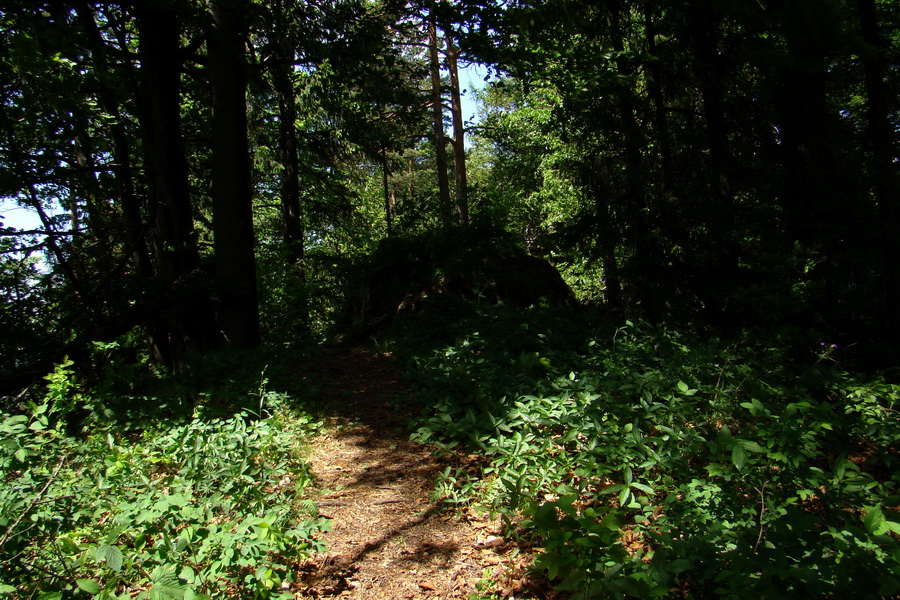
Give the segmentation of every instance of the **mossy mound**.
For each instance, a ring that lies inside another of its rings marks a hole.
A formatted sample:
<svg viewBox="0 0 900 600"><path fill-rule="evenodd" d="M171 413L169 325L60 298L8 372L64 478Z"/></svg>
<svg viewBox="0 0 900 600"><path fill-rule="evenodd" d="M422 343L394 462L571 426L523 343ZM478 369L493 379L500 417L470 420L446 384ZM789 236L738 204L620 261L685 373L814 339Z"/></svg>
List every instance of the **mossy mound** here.
<svg viewBox="0 0 900 600"><path fill-rule="evenodd" d="M450 298L474 302L499 303L523 307L541 304L556 306L576 306L577 302L573 293L554 266L546 259L530 255L518 248L502 235L483 230L460 228L438 235L386 242L371 257L370 268L363 287L357 313L364 324L383 321L398 313L437 310Z"/></svg>

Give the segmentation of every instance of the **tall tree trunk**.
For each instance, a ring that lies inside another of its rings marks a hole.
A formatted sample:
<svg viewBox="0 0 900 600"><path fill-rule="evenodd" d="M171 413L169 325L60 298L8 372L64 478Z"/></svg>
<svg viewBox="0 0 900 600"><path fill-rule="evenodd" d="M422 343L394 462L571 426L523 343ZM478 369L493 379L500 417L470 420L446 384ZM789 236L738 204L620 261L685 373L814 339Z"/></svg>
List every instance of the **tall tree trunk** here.
<svg viewBox="0 0 900 600"><path fill-rule="evenodd" d="M386 232L387 237L392 237L392 194L389 187L389 167L387 155L387 151L383 148L381 150L382 172L382 179L384 199L384 205Z"/></svg>
<svg viewBox="0 0 900 600"><path fill-rule="evenodd" d="M174 12L148 4L139 4L136 13L139 36L141 105L140 115L152 227L152 251L155 264L157 293L166 298L161 317L151 328L152 343L157 358L177 370L183 366L186 353L190 346L201 351L210 345L212 333L206 291L196 289L184 294L174 294L198 271L200 260L195 239L189 189L188 166L182 139L180 116L180 80L181 66L179 26Z"/></svg>
<svg viewBox="0 0 900 600"><path fill-rule="evenodd" d="M735 206L729 162L727 124L726 120L723 82L725 75L718 43L720 17L716 11L715 1L692 6L688 10L695 69L703 112L709 163L711 202L705 214L709 229L711 253L704 258L702 271L697 282L708 311L707 316L715 325L729 326L729 317L721 313L736 281L738 266L738 253L736 245L736 231Z"/></svg>
<svg viewBox="0 0 900 600"><path fill-rule="evenodd" d="M648 95L654 107L653 124L660 160L660 166L662 177L663 193L668 196L673 193L675 187L673 162L667 111L662 84L662 71L658 62L660 56L656 43L656 28L652 16L650 3L643 3L645 34L649 59L646 66L648 72L646 76Z"/></svg>
<svg viewBox="0 0 900 600"><path fill-rule="evenodd" d="M781 146L783 151L787 222L792 241L798 241L808 248L826 243L820 234L823 226L828 221L827 212L835 196L835 166L827 140L826 131L829 127L827 112L827 71L825 59L825 41L818 38L822 31L816 28L818 16L814 0L796 0L783 2L780 8L786 50L785 65L779 74L781 80L778 101Z"/></svg>
<svg viewBox="0 0 900 600"><path fill-rule="evenodd" d="M299 148L297 129L297 110L293 72L295 60L296 44L291 28L289 11L284 0L277 0L272 7L275 15L273 49L275 53L271 73L271 78L278 106L279 157L282 167L280 179L281 208L284 249L289 268L296 279L289 283L289 289L300 290L300 294L295 297L301 327L309 331L309 305L305 290L307 276L304 262L305 252L305 225L300 183Z"/></svg>
<svg viewBox="0 0 900 600"><path fill-rule="evenodd" d="M818 0L792 0L767 5L778 20L784 40L784 54L779 62L777 107L784 175L784 213L789 242L799 242L799 248L815 258L816 269L794 275L811 280L821 290L815 313L823 325L843 330L859 328L860 312L847 309L845 302L858 300L858 294L849 291L871 272L871 264L857 241L871 234L868 223L859 217L863 211L857 210L864 198L855 168L855 157L846 150L858 141L831 102L832 73L831 56L843 41L834 39L844 34L846 16L842 14L838 3Z"/></svg>
<svg viewBox="0 0 900 600"><path fill-rule="evenodd" d="M281 203L284 238L289 263L299 268L305 252L303 218L300 192L298 142L296 127L297 115L294 85L292 78L295 50L286 21L284 2L279 1L274 4L277 15L276 35L278 38L275 42L277 51L272 72L272 77L279 109L279 153L282 166L281 179Z"/></svg>
<svg viewBox="0 0 900 600"><path fill-rule="evenodd" d="M857 0L861 37L868 47L863 57L867 98L868 120L867 135L870 146L875 192L878 203L881 249L883 264L884 297L886 309L886 333L888 338L895 341L900 333L900 199L898 195L898 175L895 160L895 130L891 125L889 117L890 95L884 82L885 70L884 54L886 45L879 32L875 0Z"/></svg>
<svg viewBox="0 0 900 600"><path fill-rule="evenodd" d="M608 189L604 189L604 185L610 181L611 175L608 168L602 164L602 159L596 156L584 162L580 174L580 178L585 190L593 196L594 210L594 216L597 226L597 243L600 250L603 270L604 288L604 300L609 307L616 308L622 304L622 283L616 251L617 242L621 237L615 226L609 201L611 194Z"/></svg>
<svg viewBox="0 0 900 600"><path fill-rule="evenodd" d="M432 91L433 128L433 141L435 149L437 174L440 198L440 209L445 223L449 223L449 218L452 208L452 203L450 197L443 118L443 102L441 88L440 64L437 31L434 15L429 15L427 26L428 28L430 64Z"/></svg>
<svg viewBox="0 0 900 600"><path fill-rule="evenodd" d="M119 166L117 176L122 212L122 217L128 245L131 250L133 263L139 276L148 282L152 276L152 266L145 238L146 230L141 212L141 200L134 187L129 143L127 133L124 126L116 123L112 128L113 156L115 161Z"/></svg>
<svg viewBox="0 0 900 600"><path fill-rule="evenodd" d="M636 93L632 85L635 80L635 68L627 54L624 42L630 35L622 26L622 15L625 9L619 2L613 2L610 7L609 18L610 44L616 55L615 63L619 83L616 89L618 110L622 131L621 142L624 161L624 183L623 196L625 211L631 224L635 250L631 263L638 276L628 283L637 290L640 301L651 319L662 317L663 301L671 290L662 293L659 288L664 285L660 270L662 263L651 239L653 216L647 201L646 176L643 153L646 143L636 112L635 101ZM603 253L612 254L607 248Z"/></svg>
<svg viewBox="0 0 900 600"><path fill-rule="evenodd" d="M446 25L445 32L447 43L446 60L451 82L451 111L454 135L453 139L456 207L459 223L466 226L469 222L467 188L467 180L464 125L463 121L458 66L459 49L454 42L450 27Z"/></svg>
<svg viewBox="0 0 900 600"><path fill-rule="evenodd" d="M244 40L246 12L249 6L246 0L213 0L210 5L210 25L208 33L208 54L213 101L212 139L213 143L213 180L212 184L215 272L215 287L217 298L217 313L221 344L242 348L256 347L260 342L259 310L255 267L251 169L246 108L245 48Z"/></svg>
<svg viewBox="0 0 900 600"><path fill-rule="evenodd" d="M299 179L298 143L296 129L296 110L290 82L286 81L287 85L278 92L279 112L279 151L282 168L280 185L281 191L281 206L285 245L287 252L287 259L290 265L299 267L305 253L304 240L304 228L302 214Z"/></svg>

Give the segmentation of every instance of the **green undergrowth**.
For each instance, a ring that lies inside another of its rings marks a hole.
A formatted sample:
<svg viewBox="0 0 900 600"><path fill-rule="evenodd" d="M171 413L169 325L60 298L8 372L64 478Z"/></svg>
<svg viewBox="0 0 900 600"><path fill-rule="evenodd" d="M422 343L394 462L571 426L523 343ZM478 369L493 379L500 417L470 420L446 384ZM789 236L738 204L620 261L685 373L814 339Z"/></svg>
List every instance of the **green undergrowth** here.
<svg viewBox="0 0 900 600"><path fill-rule="evenodd" d="M68 598L124 599L143 598L154 600L233 597L248 598L290 598L291 572L297 561L322 548L317 535L329 527L305 493L311 477L303 460L305 438L321 424L293 406L287 394L270 390L264 371L250 388L239 378L228 378L239 370L220 372L223 387L189 392L174 379L157 386L169 396L135 396L139 374L98 384L92 393L82 390L68 361L49 376L46 394L16 414L0 413L0 596L49 600ZM211 374L214 364L191 374L199 379ZM242 395L245 407L229 404Z"/></svg>
<svg viewBox="0 0 900 600"><path fill-rule="evenodd" d="M578 597L692 598L889 597L900 593L900 419L900 387L883 376L848 372L839 364L840 348L816 343L816 352L799 352L782 342L705 339L629 321L612 325L585 315L544 310L515 311L486 307L475 317L422 316L399 334L397 348L406 358L424 408L413 436L450 452L477 452L484 457L479 468L445 470L437 491L449 503L473 503L505 518L510 535L526 537L542 549L533 567Z"/></svg>

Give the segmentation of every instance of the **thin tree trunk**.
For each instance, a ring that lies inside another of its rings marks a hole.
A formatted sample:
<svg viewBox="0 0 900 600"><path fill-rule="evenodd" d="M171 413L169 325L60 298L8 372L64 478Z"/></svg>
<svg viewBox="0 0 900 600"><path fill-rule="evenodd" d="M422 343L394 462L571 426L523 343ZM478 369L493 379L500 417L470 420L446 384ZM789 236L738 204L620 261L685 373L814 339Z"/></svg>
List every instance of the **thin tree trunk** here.
<svg viewBox="0 0 900 600"><path fill-rule="evenodd" d="M664 194L668 195L674 193L674 170L667 112L662 85L662 72L656 60L660 57L656 43L656 29L652 17L650 3L643 3L645 34L648 52L650 59L647 63L647 88L649 97L654 106L653 126L659 150L660 164Z"/></svg>
<svg viewBox="0 0 900 600"><path fill-rule="evenodd" d="M259 311L255 265L251 174L246 107L246 84L244 61L245 48L243 38L247 6L246 0L216 0L210 4L210 28L208 33L209 63L213 102L212 138L213 142L213 180L212 184L215 272L218 324L221 344L241 348L254 348L260 343Z"/></svg>
<svg viewBox="0 0 900 600"><path fill-rule="evenodd" d="M730 231L731 219L734 201L730 175L728 171L727 139L722 80L723 76L717 41L718 29L717 17L710 6L700 6L691 10L691 21L694 38L695 61L706 126L707 141L713 178L713 190L719 201L718 210L725 219L724 224L726 231Z"/></svg>
<svg viewBox="0 0 900 600"><path fill-rule="evenodd" d="M636 94L631 82L635 81L635 68L627 56L624 41L629 37L622 25L622 5L613 2L610 12L610 44L617 57L615 63L619 79L617 90L617 101L622 129L621 143L624 162L624 204L632 227L631 236L634 242L635 252L631 260L635 270L643 275L628 283L638 290L641 302L652 319L662 316L664 294L658 289L664 284L659 270L663 263L659 258L650 237L653 229L651 209L648 205L643 150L646 144L636 112L635 101ZM612 250L607 247L603 253L612 256ZM606 262L614 264L614 256ZM617 277L617 270L612 273Z"/></svg>
<svg viewBox="0 0 900 600"><path fill-rule="evenodd" d="M879 32L875 0L857 0L861 35L868 48L863 58L867 98L868 120L867 135L870 146L876 196L878 203L884 289L886 312L886 334L892 340L896 340L900 331L900 200L898 196L897 171L894 160L896 156L894 134L889 117L889 93L883 79L885 72L884 54L886 45Z"/></svg>
<svg viewBox="0 0 900 600"><path fill-rule="evenodd" d="M451 82L451 111L454 135L453 142L455 174L455 196L457 213L460 225L467 225L469 221L467 189L467 178L465 144L465 135L462 111L458 66L459 49L453 41L450 27L445 27L447 42L446 60Z"/></svg>
<svg viewBox="0 0 900 600"><path fill-rule="evenodd" d="M99 100L104 109L117 120L110 128L113 158L116 165L115 175L122 212L122 217L128 245L132 249L132 256L136 272L146 281L152 280L152 266L144 237L145 229L141 213L141 201L134 188L131 158L131 147L125 126L120 120L120 107L113 90L104 85L100 87ZM92 7L83 1L75 5L78 16L88 37L87 43L90 47L97 72L108 73L113 68L110 64L106 46L95 20Z"/></svg>
<svg viewBox="0 0 900 600"><path fill-rule="evenodd" d="M826 216L836 193L836 166L831 159L825 132L829 124L826 118L827 106L827 71L822 41L817 39L817 31L810 29L816 17L809 1L785 2L781 8L786 50L790 60L780 73L779 128L784 159L787 225L792 241L798 241L807 249L828 242L820 236L825 223L830 219Z"/></svg>
<svg viewBox="0 0 900 600"><path fill-rule="evenodd" d="M738 273L738 253L736 245L736 234L735 205L729 162L727 128L723 87L724 73L718 45L719 17L715 11L714 3L697 5L688 10L695 58L694 62L705 122L706 143L709 157L710 188L712 202L705 214L708 224L713 251L705 262L702 275L697 282L710 320L723 327L733 325L728 317L722 313L725 300L730 294Z"/></svg>
<svg viewBox="0 0 900 600"><path fill-rule="evenodd" d="M609 307L616 308L622 304L622 284L616 251L617 240L621 237L613 222L613 217L609 202L610 195L609 190L601 189L602 184L609 181L610 175L607 168L597 164L596 159L587 161L581 174L582 181L586 183L585 187L593 196L596 223L599 229L597 237L598 245L600 249L604 283L604 300Z"/></svg>
<svg viewBox="0 0 900 600"><path fill-rule="evenodd" d="M286 73L279 73L275 77L279 107L279 152L282 166L281 179L281 205L285 247L287 251L287 260L293 266L299 265L305 255L304 240L304 230L300 194L298 144L296 129L296 109L291 82ZM288 67L280 64L276 69L281 70Z"/></svg>
<svg viewBox="0 0 900 600"><path fill-rule="evenodd" d="M296 127L297 114L292 75L295 50L285 22L286 18L284 2L278 1L274 4L278 20L275 43L278 54L275 60L272 72L272 78L279 108L279 148L280 160L283 169L281 173L281 203L284 238L288 261L291 265L299 267L305 253L304 240L305 235L300 192L298 142Z"/></svg>
<svg viewBox="0 0 900 600"><path fill-rule="evenodd" d="M450 196L444 131L439 52L437 30L434 16L430 14L428 22L428 31L432 92L433 126L433 134L436 158L436 165L440 199L440 209L445 223L449 223L449 218L452 208Z"/></svg>
<svg viewBox="0 0 900 600"><path fill-rule="evenodd" d="M129 143L127 133L123 125L116 124L112 126L113 158L119 166L117 173L117 180L121 202L123 223L129 246L132 250L132 257L137 273L148 282L152 277L152 267L145 237L146 230L141 213L141 200L134 188Z"/></svg>
<svg viewBox="0 0 900 600"><path fill-rule="evenodd" d="M392 237L392 210L391 193L389 187L389 168L387 154L386 150L382 147L381 151L382 169L382 177L384 200L384 206L386 230L386 237Z"/></svg>

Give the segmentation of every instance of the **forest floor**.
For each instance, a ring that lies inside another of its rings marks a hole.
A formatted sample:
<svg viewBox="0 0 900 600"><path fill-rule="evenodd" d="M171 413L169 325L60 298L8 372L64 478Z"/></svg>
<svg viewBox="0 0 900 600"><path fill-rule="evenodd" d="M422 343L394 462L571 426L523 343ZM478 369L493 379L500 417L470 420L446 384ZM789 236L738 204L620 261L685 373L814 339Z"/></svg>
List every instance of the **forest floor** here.
<svg viewBox="0 0 900 600"><path fill-rule="evenodd" d="M503 537L500 522L469 508L455 509L433 498L436 476L449 465L454 469L475 458L466 456L435 457L434 448L410 442L407 427L415 410L409 402L412 391L397 360L389 355L359 348L324 355L302 369L317 387L327 425L311 443L310 466L315 478L315 498L321 514L333 521L333 530L324 535L327 551L308 560L301 568L301 584L297 590L299 598L416 599L556 598L546 584L525 574L532 557L532 550Z"/></svg>

